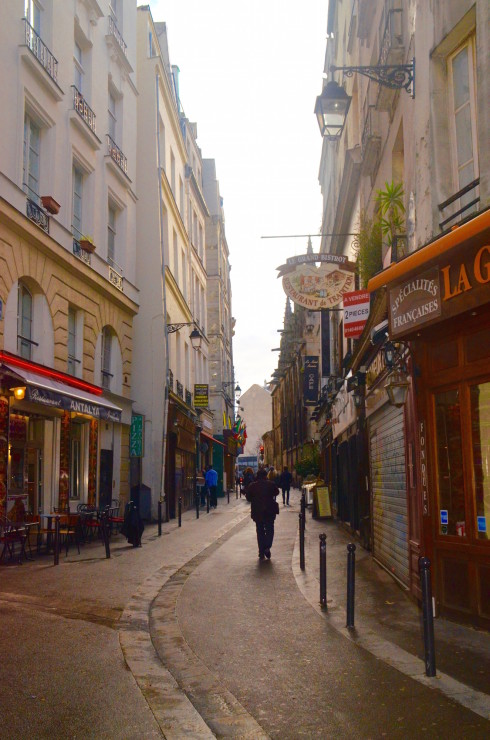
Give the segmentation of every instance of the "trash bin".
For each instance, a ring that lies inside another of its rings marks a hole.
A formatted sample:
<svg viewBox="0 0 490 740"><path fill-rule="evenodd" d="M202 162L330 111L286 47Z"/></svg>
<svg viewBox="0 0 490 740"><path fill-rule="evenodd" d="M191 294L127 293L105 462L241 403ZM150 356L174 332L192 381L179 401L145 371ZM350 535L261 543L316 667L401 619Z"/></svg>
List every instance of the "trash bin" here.
<svg viewBox="0 0 490 740"><path fill-rule="evenodd" d="M139 510L140 516L143 521L151 521L151 488L144 484L139 484L131 488L131 497Z"/></svg>

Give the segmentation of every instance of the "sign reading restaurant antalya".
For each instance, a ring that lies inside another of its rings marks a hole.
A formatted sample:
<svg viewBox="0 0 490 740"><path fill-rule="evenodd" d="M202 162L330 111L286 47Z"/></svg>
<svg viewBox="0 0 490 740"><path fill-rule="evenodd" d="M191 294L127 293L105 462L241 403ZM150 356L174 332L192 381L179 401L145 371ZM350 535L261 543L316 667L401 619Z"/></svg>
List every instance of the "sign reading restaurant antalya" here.
<svg viewBox="0 0 490 740"><path fill-rule="evenodd" d="M27 386L26 391L27 400L47 406L89 415L96 418L114 422L121 422L121 411L117 409L113 409L61 394L45 389L29 386Z"/></svg>
<svg viewBox="0 0 490 740"><path fill-rule="evenodd" d="M313 311L335 307L341 302L344 293L354 290L355 284L355 265L347 260L346 255L336 255L324 253L309 253L286 259L286 263L277 268L278 272L278 277L282 277L283 290L295 303ZM315 263L319 263L318 268Z"/></svg>

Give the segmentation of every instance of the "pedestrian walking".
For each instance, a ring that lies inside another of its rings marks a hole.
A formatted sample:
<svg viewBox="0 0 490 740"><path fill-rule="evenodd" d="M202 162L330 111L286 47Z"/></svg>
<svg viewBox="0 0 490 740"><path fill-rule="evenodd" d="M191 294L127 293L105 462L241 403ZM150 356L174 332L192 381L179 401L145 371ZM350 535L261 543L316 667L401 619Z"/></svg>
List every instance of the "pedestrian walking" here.
<svg viewBox="0 0 490 740"><path fill-rule="evenodd" d="M252 482L248 487L246 493L247 500L251 502L251 517L256 525L257 538L259 553L258 553L260 560L271 559L271 548L273 543L274 533L274 523L276 516L279 512L279 507L276 501L276 497L279 493L279 489L274 482L267 479L267 473L265 469L260 469L257 473L256 481Z"/></svg>
<svg viewBox="0 0 490 740"><path fill-rule="evenodd" d="M254 473L252 468L251 467L247 467L244 472L243 481L243 486L245 490L248 486L248 485L254 481Z"/></svg>
<svg viewBox="0 0 490 740"><path fill-rule="evenodd" d="M210 496L210 508L217 508L217 486L218 476L212 465L208 465L207 470L205 477L206 486L208 487Z"/></svg>
<svg viewBox="0 0 490 740"><path fill-rule="evenodd" d="M284 466L284 467L279 479L279 485L282 491L283 505L289 506L290 489L292 480L292 474L288 471L288 466Z"/></svg>
<svg viewBox="0 0 490 740"><path fill-rule="evenodd" d="M240 472L238 468L238 466L235 470L235 489L237 493L240 487Z"/></svg>

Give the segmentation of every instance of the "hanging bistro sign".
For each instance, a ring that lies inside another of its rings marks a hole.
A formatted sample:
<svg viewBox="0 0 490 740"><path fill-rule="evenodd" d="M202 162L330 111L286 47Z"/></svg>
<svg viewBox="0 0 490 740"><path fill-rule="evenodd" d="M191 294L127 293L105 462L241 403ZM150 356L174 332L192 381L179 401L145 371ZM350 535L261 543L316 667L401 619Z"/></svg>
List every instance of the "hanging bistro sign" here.
<svg viewBox="0 0 490 740"><path fill-rule="evenodd" d="M303 397L305 406L316 406L318 398L318 382L319 360L319 356L306 356L305 358L303 388Z"/></svg>
<svg viewBox="0 0 490 740"><path fill-rule="evenodd" d="M296 304L313 311L335 307L341 302L344 293L355 290L355 264L348 261L346 255L336 255L324 253L309 253L286 259L286 263L277 268L278 272L278 277L282 277L283 290Z"/></svg>

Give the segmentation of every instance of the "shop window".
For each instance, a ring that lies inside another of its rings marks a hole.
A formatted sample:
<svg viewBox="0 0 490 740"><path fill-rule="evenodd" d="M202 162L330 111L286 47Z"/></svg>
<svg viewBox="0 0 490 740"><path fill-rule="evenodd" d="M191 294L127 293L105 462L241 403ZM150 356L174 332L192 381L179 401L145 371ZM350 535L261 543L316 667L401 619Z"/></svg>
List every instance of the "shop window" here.
<svg viewBox="0 0 490 740"><path fill-rule="evenodd" d="M439 504L438 510L439 531L440 535L453 535L466 536L466 526L465 501L461 423L461 413L459 391L455 389L435 394L436 445Z"/></svg>
<svg viewBox="0 0 490 740"><path fill-rule="evenodd" d="M33 299L29 290L21 283L19 283L18 294L18 305L17 350L18 354L22 357L28 360L32 360L32 347L33 343L32 336L33 312Z"/></svg>
<svg viewBox="0 0 490 740"><path fill-rule="evenodd" d="M473 459L473 468L475 492L476 520L476 537L481 540L488 540L488 531L490 523L490 382L470 386L471 428L471 436Z"/></svg>
<svg viewBox="0 0 490 740"><path fill-rule="evenodd" d="M81 499L81 486L82 482L81 467L81 463L82 457L81 453L82 441L82 424L72 421L70 433L70 499Z"/></svg>

